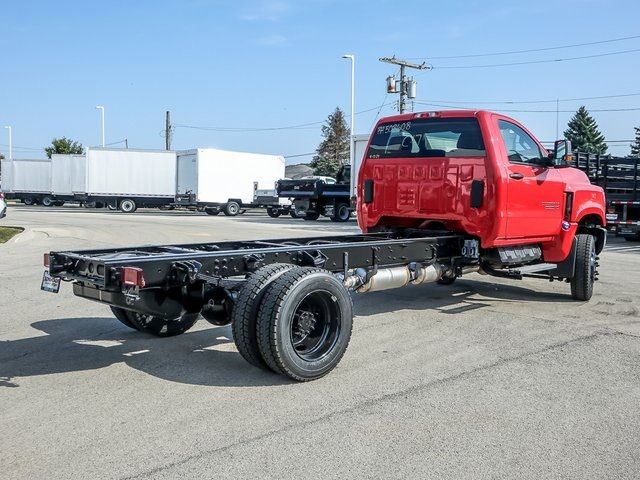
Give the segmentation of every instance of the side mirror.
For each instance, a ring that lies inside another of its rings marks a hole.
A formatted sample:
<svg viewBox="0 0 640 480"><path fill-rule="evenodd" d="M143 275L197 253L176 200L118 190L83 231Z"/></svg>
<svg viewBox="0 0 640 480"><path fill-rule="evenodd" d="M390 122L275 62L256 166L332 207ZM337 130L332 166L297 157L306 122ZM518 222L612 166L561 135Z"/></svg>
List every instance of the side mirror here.
<svg viewBox="0 0 640 480"><path fill-rule="evenodd" d="M566 166L570 164L573 160L572 149L570 140L563 139L565 140L558 140L554 142L553 156L550 160L550 164L557 167Z"/></svg>

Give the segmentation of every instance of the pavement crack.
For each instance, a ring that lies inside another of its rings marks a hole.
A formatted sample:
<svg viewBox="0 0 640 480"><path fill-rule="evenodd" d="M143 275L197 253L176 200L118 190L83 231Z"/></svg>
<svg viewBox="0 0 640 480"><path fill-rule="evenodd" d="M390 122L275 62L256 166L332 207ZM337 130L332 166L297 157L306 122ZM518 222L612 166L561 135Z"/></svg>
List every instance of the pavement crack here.
<svg viewBox="0 0 640 480"><path fill-rule="evenodd" d="M165 470L183 465L190 461L226 452L240 446L261 441L278 434L304 427L308 427L352 412L361 410L392 399L404 397L436 387L452 383L472 376L485 371L494 369L510 363L517 362L525 358L542 354L575 344L587 342L603 336L616 335L622 333L607 329L594 332L594 333L551 344L541 348L524 352L513 356L500 358L493 362L445 377L435 379L426 383L415 385L405 389L375 397L345 408L324 414L312 420L289 424L262 434L239 440L224 446L200 452L175 461L134 475L123 477L119 480L132 480L153 476Z"/></svg>

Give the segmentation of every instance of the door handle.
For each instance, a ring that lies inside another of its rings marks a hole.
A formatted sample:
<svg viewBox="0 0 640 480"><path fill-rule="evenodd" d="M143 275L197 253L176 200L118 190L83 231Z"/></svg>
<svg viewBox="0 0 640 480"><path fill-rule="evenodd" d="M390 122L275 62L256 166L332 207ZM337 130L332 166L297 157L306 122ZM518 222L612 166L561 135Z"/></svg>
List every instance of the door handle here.
<svg viewBox="0 0 640 480"><path fill-rule="evenodd" d="M520 180L524 178L524 175L521 173L513 173L509 174L509 177L516 180Z"/></svg>

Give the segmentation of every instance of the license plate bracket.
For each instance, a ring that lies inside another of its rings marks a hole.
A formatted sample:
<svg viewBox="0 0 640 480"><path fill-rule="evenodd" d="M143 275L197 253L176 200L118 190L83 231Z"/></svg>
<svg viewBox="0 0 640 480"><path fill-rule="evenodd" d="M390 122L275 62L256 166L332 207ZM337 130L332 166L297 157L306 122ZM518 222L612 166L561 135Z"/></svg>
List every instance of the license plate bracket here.
<svg viewBox="0 0 640 480"><path fill-rule="evenodd" d="M45 270L43 273L43 276L41 284L41 290L52 293L58 293L60 288L61 281L61 277L55 277L50 275L48 271Z"/></svg>

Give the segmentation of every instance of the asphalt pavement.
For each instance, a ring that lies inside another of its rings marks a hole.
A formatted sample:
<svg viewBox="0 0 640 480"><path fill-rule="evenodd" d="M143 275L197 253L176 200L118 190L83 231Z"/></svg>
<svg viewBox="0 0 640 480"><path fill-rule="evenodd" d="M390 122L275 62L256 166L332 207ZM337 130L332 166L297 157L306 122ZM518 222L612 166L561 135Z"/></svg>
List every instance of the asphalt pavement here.
<svg viewBox="0 0 640 480"><path fill-rule="evenodd" d="M67 283L58 295L40 292L43 251L116 246L357 233L356 223L308 222L286 218L272 219L256 211L234 218L185 212L140 211L135 214L80 209L12 206L0 226L18 225L27 229L0 249L0 479L251 478L449 478L453 479L640 478L640 423L640 244L612 239L600 260L600 276L590 303L571 301L568 284L538 280L509 281L473 274L448 286L426 285L354 297L355 324L351 343L343 360L331 375L303 385L252 367L236 352L229 327L213 327L201 319L192 330L178 337L159 339L126 328L101 304L74 297Z"/></svg>

